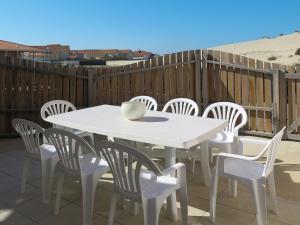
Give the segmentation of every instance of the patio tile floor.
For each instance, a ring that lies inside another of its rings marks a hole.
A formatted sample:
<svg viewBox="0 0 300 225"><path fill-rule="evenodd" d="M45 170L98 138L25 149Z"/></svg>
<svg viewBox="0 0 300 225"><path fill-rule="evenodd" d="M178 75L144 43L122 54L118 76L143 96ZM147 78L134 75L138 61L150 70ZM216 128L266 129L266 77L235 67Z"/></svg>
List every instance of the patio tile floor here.
<svg viewBox="0 0 300 225"><path fill-rule="evenodd" d="M64 185L64 192L62 198L60 214L56 216L53 214L54 202L54 194L52 195L50 204L41 204L40 177L40 167L39 163L33 163L31 167L25 194L20 194L20 179L23 160L23 146L20 139L0 139L0 225L76 225L82 224L82 216L81 187L80 183L67 178ZM300 225L300 142L283 141L278 152L275 169L275 175L278 199L279 215L274 215L270 212L268 215L268 225ZM238 197L234 199L227 196L227 180L221 180L218 192L216 225L256 225L255 208L252 196L243 186L239 185L238 192ZM201 175L199 163L197 163L197 171L193 174L190 170L191 166L188 166L188 184L189 206L189 224L194 225L202 225L211 224L209 220L209 189L201 185ZM99 184L96 193L93 224L107 224L112 184L111 174L107 174ZM128 225L143 224L143 214L141 208L138 216L133 216L129 206L125 211L122 207L118 207L115 220L115 225ZM162 207L159 224L168 225L173 225L182 224L179 222L173 222L168 219L166 213L166 209ZM245 146L245 155L255 155L260 148L254 144ZM56 183L54 179L53 192ZM180 213L180 210L178 203L178 209Z"/></svg>

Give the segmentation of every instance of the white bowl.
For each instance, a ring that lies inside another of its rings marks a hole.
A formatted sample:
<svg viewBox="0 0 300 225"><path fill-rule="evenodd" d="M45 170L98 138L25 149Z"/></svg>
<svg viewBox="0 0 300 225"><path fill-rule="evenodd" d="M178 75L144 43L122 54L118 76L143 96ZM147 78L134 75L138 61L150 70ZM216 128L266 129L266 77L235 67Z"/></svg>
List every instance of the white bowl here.
<svg viewBox="0 0 300 225"><path fill-rule="evenodd" d="M126 101L128 102L123 102L121 106L121 112L124 117L129 120L137 120L143 118L144 115L146 111L146 106L144 103L133 101Z"/></svg>

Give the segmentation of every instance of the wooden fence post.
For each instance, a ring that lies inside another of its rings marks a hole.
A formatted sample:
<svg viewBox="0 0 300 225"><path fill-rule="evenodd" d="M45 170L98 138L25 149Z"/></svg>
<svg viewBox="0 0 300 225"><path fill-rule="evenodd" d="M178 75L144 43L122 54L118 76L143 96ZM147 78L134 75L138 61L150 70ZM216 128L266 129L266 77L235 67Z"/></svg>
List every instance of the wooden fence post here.
<svg viewBox="0 0 300 225"><path fill-rule="evenodd" d="M93 89L94 85L93 84L96 73L96 70L94 69L89 69L88 72L88 106L93 106L94 102L94 95L95 91Z"/></svg>
<svg viewBox="0 0 300 225"><path fill-rule="evenodd" d="M286 80L282 71L280 70L274 70L273 73L273 110L274 116L273 114L274 128L273 133L275 134L281 130L287 123L287 89Z"/></svg>

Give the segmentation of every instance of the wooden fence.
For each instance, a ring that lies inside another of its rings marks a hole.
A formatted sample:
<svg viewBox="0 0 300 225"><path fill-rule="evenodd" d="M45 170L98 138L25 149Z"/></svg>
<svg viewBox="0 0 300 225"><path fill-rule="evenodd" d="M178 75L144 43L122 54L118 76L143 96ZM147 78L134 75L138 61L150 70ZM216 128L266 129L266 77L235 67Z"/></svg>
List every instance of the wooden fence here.
<svg viewBox="0 0 300 225"><path fill-rule="evenodd" d="M248 113L249 118L248 123L242 131L246 133L258 135L271 136L283 126L291 124L288 131L289 138L297 139L300 111L300 74L300 67L283 66L228 53L211 50L194 50L165 55L154 59L126 66L91 69L80 67L73 67L27 61L14 60L10 57L0 58L0 135L13 133L11 126L11 119L15 117L27 118L45 125L41 120L39 114L40 107L46 102L53 99L64 99L70 101L79 108L102 104L110 104L119 105L124 101L138 95L148 95L154 97L161 107L169 100L178 97L184 97L193 99L199 104L202 113L208 104L218 101L232 101L244 106Z"/></svg>
<svg viewBox="0 0 300 225"><path fill-rule="evenodd" d="M42 125L43 126L47 126L47 124L41 120L40 113L41 106L46 102L55 99L64 99L73 103L78 107L88 107L88 88L88 70L81 67L73 67L63 66L56 64L43 63L26 60L17 59L9 57L0 57L0 136L9 136L14 133L14 132L11 126L11 120L17 117L29 119Z"/></svg>

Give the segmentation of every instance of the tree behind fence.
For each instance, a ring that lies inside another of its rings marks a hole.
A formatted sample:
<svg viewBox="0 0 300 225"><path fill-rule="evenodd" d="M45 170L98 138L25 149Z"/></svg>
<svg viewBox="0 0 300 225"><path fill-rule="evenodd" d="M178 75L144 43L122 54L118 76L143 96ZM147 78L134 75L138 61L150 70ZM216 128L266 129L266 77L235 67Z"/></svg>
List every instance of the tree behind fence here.
<svg viewBox="0 0 300 225"><path fill-rule="evenodd" d="M248 113L249 119L248 123L244 129L245 133L271 136L276 130L280 126L288 120L290 124L300 113L300 96L297 88L299 80L287 80L280 78L279 69L293 73L299 71L298 67L282 66L248 58L243 56L211 50L192 50L165 55L151 60L142 61L131 65L116 67L106 67L94 69L89 69L78 66L69 66L20 60L8 57L0 59L0 134L5 135L13 133L11 126L11 119L16 117L27 118L42 125L47 126L40 118L39 110L45 102L55 99L63 99L71 102L79 108L96 105L105 104L119 105L124 101L138 95L148 95L156 98L161 108L170 99L181 97L193 99L199 104L202 112L208 104L218 101L232 101L244 106ZM285 97L289 100L290 104L286 105ZM299 103L295 107L292 103ZM287 83L286 87L280 84Z"/></svg>

